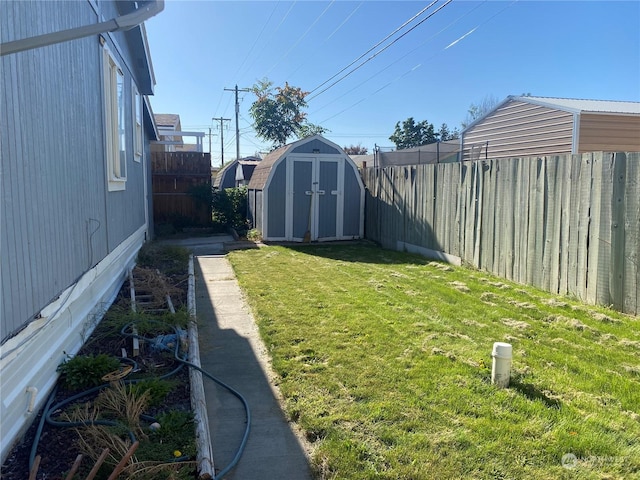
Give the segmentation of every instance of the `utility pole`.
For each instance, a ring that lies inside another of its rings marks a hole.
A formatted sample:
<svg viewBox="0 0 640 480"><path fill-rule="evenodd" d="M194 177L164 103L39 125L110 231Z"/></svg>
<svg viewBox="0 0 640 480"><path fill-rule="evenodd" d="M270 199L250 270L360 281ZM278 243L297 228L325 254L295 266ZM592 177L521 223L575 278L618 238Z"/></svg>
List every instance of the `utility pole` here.
<svg viewBox="0 0 640 480"><path fill-rule="evenodd" d="M220 122L220 126L221 146L221 166L224 166L224 151L223 122L226 121L230 121L231 119L220 117L218 118L212 118L212 120L215 120Z"/></svg>
<svg viewBox="0 0 640 480"><path fill-rule="evenodd" d="M234 90L225 88L224 91L235 91L235 110L236 132L236 148L237 154L236 158L239 159L240 157L240 145L239 122L239 107L238 92L248 92L252 90L248 89L239 89L236 83Z"/></svg>

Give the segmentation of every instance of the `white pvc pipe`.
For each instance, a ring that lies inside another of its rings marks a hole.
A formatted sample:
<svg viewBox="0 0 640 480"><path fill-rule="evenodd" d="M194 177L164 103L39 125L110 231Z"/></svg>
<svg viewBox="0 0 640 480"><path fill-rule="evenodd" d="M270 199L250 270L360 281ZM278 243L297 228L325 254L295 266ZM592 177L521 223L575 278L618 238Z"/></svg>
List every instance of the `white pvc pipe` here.
<svg viewBox="0 0 640 480"><path fill-rule="evenodd" d="M493 359L491 380L493 384L504 388L508 387L510 379L510 374L512 355L512 345L504 342L495 342L493 345L492 357Z"/></svg>

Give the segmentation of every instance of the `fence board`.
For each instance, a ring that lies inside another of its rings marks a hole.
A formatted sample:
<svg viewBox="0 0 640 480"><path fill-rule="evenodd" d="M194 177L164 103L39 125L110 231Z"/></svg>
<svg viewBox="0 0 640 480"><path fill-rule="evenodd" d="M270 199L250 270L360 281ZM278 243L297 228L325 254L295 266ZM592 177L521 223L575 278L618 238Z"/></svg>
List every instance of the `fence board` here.
<svg viewBox="0 0 640 480"><path fill-rule="evenodd" d="M625 288L624 284L625 266L625 198L626 176L626 155L621 153L612 155L613 163L611 174L612 178L611 215L611 239L610 243L611 247L610 253L611 255L609 273L609 298L614 308L620 310L624 309Z"/></svg>
<svg viewBox="0 0 640 480"><path fill-rule="evenodd" d="M598 201L597 206L592 203L592 208L596 209L596 214L592 216L594 220L594 228L590 229L590 251L596 260L592 263L590 257L589 266L589 281L596 283L590 289L596 296L589 302L609 305L611 301L609 282L609 263L611 255L611 205L613 185L613 170L610 155L600 152L595 154L594 171L594 196Z"/></svg>
<svg viewBox="0 0 640 480"><path fill-rule="evenodd" d="M179 220L181 225L198 226L208 226L211 222L211 207L196 200L191 194L193 189L200 186L211 187L211 171L210 154L198 152L152 152L151 158L153 205L153 217L155 223L164 223Z"/></svg>
<svg viewBox="0 0 640 480"><path fill-rule="evenodd" d="M572 169L572 157L566 158L558 157L558 161L561 168L561 180L559 184L561 202L560 213L560 226L561 232L559 240L559 270L560 268L559 278L558 293L565 295L569 293L569 271L570 253L571 211L570 204L572 188L570 177Z"/></svg>
<svg viewBox="0 0 640 480"><path fill-rule="evenodd" d="M625 232L624 277L624 311L629 313L640 312L640 306L640 183L640 153L627 154L627 164L625 195Z"/></svg>
<svg viewBox="0 0 640 480"><path fill-rule="evenodd" d="M579 185L580 185L578 209L580 213L578 221L578 249L577 254L578 258L577 277L577 294L582 300L587 301L588 297L587 288L588 278L589 230L589 226L592 216L592 181L594 166L594 154L586 154L581 159L582 163L580 171Z"/></svg>

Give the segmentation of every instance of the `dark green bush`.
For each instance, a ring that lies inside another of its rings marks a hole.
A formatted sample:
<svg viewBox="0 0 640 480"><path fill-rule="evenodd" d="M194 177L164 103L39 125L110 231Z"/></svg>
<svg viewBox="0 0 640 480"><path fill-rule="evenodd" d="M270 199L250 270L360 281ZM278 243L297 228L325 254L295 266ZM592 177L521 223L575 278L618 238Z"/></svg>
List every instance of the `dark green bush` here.
<svg viewBox="0 0 640 480"><path fill-rule="evenodd" d="M239 231L247 231L247 187L238 187L214 191L212 203L214 224L222 225L227 228L233 228Z"/></svg>
<svg viewBox="0 0 640 480"><path fill-rule="evenodd" d="M72 390L79 390L91 388L105 383L101 378L106 374L114 371L120 369L120 362L117 358L104 354L99 354L95 356L89 355L79 355L69 359L60 364L57 369L62 375L62 385Z"/></svg>

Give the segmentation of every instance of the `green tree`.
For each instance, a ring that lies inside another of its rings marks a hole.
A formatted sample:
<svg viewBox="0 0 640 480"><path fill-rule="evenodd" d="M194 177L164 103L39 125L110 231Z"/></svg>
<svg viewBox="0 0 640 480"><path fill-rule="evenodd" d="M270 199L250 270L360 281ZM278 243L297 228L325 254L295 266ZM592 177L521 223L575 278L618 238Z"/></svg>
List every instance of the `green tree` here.
<svg viewBox="0 0 640 480"><path fill-rule="evenodd" d="M443 141L454 140L459 138L459 131L456 127L452 132L446 123L443 123L437 133L439 141Z"/></svg>
<svg viewBox="0 0 640 480"><path fill-rule="evenodd" d="M416 123L412 116L403 122L401 127L400 121L396 123L395 132L388 138L395 143L397 149L403 149L416 147L437 141L438 137L434 130L434 126L426 120Z"/></svg>
<svg viewBox="0 0 640 480"><path fill-rule="evenodd" d="M273 87L273 83L265 78L254 85L251 89L257 98L250 108L250 114L253 118L257 136L265 140L273 142L274 148L284 145L288 139L294 136L298 138L323 133L327 130L317 125L306 122L306 113L302 110L308 106L305 99L309 92L304 91L298 87L294 87L286 83L284 87Z"/></svg>

